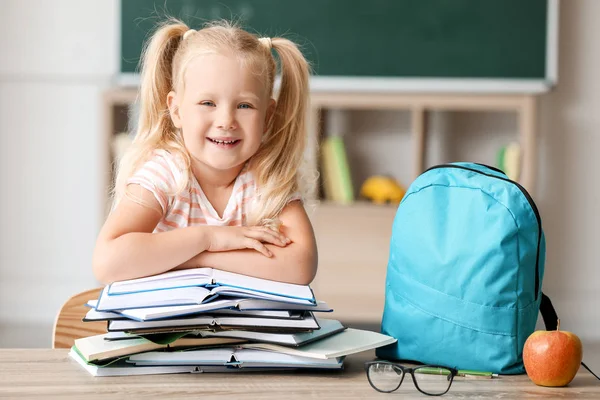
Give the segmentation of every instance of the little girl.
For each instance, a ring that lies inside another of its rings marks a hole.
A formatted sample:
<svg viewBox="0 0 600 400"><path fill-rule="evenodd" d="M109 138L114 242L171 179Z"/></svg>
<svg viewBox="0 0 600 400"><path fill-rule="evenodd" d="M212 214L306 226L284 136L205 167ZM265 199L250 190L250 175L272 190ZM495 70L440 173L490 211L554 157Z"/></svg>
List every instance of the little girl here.
<svg viewBox="0 0 600 400"><path fill-rule="evenodd" d="M141 76L140 103L141 108L135 140L120 164L115 187L115 204L98 237L93 257L93 267L96 278L105 283L157 274L177 268L211 267L262 278L307 285L314 278L317 267L317 252L314 233L299 194L298 171L306 141L305 121L308 95L309 68L305 59L294 43L284 38L259 38L239 28L223 22L215 23L197 32L178 20L171 20L156 31L144 51ZM273 51L279 56L281 84L276 101L273 97L274 81L277 71Z"/></svg>

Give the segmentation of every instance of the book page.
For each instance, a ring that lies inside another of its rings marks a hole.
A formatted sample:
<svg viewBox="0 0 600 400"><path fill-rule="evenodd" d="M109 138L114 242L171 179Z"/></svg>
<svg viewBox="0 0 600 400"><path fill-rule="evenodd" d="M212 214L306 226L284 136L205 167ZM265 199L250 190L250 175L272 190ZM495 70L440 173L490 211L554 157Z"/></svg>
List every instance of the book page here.
<svg viewBox="0 0 600 400"><path fill-rule="evenodd" d="M93 376L120 376L143 375L152 374L150 375L161 374L188 373L195 372L196 367L190 366L171 366L165 367L161 366L155 367L150 366L146 367L137 367L133 364L129 364L124 361L117 362L103 367L99 367L88 363L72 348L68 355L84 368Z"/></svg>
<svg viewBox="0 0 600 400"><path fill-rule="evenodd" d="M183 287L194 286L202 286L211 285L213 278L213 270L210 268L195 268L191 269L179 270L142 278L115 282L109 285L108 294L122 294Z"/></svg>
<svg viewBox="0 0 600 400"><path fill-rule="evenodd" d="M318 319L318 323L321 329L316 329L309 332L285 333L260 332L248 330L231 330L212 332L199 332L206 337L227 337L245 339L257 342L281 344L287 346L293 346L293 347L324 338L346 329L338 320Z"/></svg>
<svg viewBox="0 0 600 400"><path fill-rule="evenodd" d="M302 319L289 319L249 317L217 317L213 320L217 325L225 327L250 327L273 328L287 328L310 329L319 329L319 326L314 317L309 312L309 315Z"/></svg>
<svg viewBox="0 0 600 400"><path fill-rule="evenodd" d="M86 361L92 361L106 359L125 355L133 353L142 352L157 349L164 346L153 343L143 338L137 338L128 340L114 341L110 341L104 340L105 334L98 335L76 339L74 342L77 348Z"/></svg>
<svg viewBox="0 0 600 400"><path fill-rule="evenodd" d="M280 282L252 277L220 270L214 270L213 277L215 281L218 285L227 286L234 288L242 288L252 291L284 297L308 300L314 301L314 296L309 286L305 285L299 285Z"/></svg>
<svg viewBox="0 0 600 400"><path fill-rule="evenodd" d="M200 366L209 365L232 365L241 364L246 366L281 367L293 367L336 368L340 367L342 363L342 359L337 359L319 360L312 358L293 356L287 354L256 350L239 349L229 348L221 348L217 349L206 349L175 352L150 352L133 355L128 360L138 366L159 365L196 365Z"/></svg>
<svg viewBox="0 0 600 400"><path fill-rule="evenodd" d="M256 343L251 343L243 345L244 348L250 348L261 349L307 357L323 359L340 357L384 346L396 342L396 339L386 335L375 332L349 328L345 330L323 339L293 349L282 346L272 344Z"/></svg>
<svg viewBox="0 0 600 400"><path fill-rule="evenodd" d="M256 298L260 299L277 301L308 305L314 305L314 300L288 297L268 293L253 291L255 290L229 286L218 286L211 289L211 293L221 295L236 297Z"/></svg>
<svg viewBox="0 0 600 400"><path fill-rule="evenodd" d="M318 359L307 357L276 352L242 348L243 349L236 349L234 355L235 359L243 364L250 364L258 366L274 365L281 364L286 366L299 365L307 366L328 365L334 366L339 363L339 359Z"/></svg>
<svg viewBox="0 0 600 400"><path fill-rule="evenodd" d="M213 365L215 364L220 365L228 363L231 359L233 355L234 349L229 347L221 348L187 351L165 352L149 352L130 356L129 361L133 362L137 365L157 364L168 365Z"/></svg>
<svg viewBox="0 0 600 400"><path fill-rule="evenodd" d="M120 314L129 318L141 321L145 321L170 317L183 316L196 313L218 310L227 309L236 307L238 299L225 299L221 300L215 300L207 303L181 306L152 307L140 308L119 311Z"/></svg>
<svg viewBox="0 0 600 400"><path fill-rule="evenodd" d="M90 309L86 314L82 321L87 322L96 321L100 321L116 319L122 319L126 317L116 312L108 311L104 312L102 311L98 311L94 309Z"/></svg>
<svg viewBox="0 0 600 400"><path fill-rule="evenodd" d="M156 291L144 292L116 295L108 295L106 288L102 291L97 304L97 311L109 311L122 310L134 308L140 308L162 306L189 305L200 304L211 294L208 289L201 287L188 287L186 288L180 288Z"/></svg>
<svg viewBox="0 0 600 400"><path fill-rule="evenodd" d="M108 331L126 331L146 329L150 329L168 327L204 326L208 326L212 325L214 321L214 316L209 315L199 317L179 319L174 319L150 321L117 320L113 320L108 323Z"/></svg>
<svg viewBox="0 0 600 400"><path fill-rule="evenodd" d="M231 309L231 313L243 312L246 316L249 311L276 311L281 310L282 314L268 313L264 315L272 316L285 316L284 312L289 315L291 311L310 311L329 312L333 311L324 301L318 301L316 305L303 303L304 304L292 303L285 301L278 301L262 299L246 298L234 298L230 299L213 300L206 303L181 306L148 307L123 310L118 311L119 315L140 321L145 321L165 318L182 316L204 312L221 311ZM98 315L109 317L113 314L90 314L90 317ZM92 300L87 303L92 305ZM219 290L228 290L226 289L216 289Z"/></svg>
<svg viewBox="0 0 600 400"><path fill-rule="evenodd" d="M311 313L303 319L291 319L244 317L245 316L233 317L218 317L214 315L201 314L197 316L188 318L145 321L137 321L126 319L109 321L108 328L109 331L126 331L145 330L158 328L211 326L216 325L222 326L243 327L280 328L319 329L319 325Z"/></svg>

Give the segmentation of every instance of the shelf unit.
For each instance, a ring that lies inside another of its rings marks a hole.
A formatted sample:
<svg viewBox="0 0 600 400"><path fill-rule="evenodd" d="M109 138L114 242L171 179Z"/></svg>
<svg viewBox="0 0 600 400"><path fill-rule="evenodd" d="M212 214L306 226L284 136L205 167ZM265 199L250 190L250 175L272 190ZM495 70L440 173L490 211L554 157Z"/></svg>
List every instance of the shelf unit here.
<svg viewBox="0 0 600 400"><path fill-rule="evenodd" d="M312 286L317 298L324 300L335 310L332 317L347 323L379 324L384 302L385 278L392 222L397 208L393 206L380 206L362 202L357 202L351 205L338 205L322 201L309 213L316 233L319 253L319 272ZM366 110L410 110L413 160L412 175L416 178L425 168L425 154L427 135L427 113L434 111L492 111L517 113L519 124L519 140L522 152L521 184L533 193L536 182L536 164L537 96L532 94L503 94L493 95L453 93L436 94L424 93L376 94L337 92L316 92L311 94L308 122L309 137L306 157L309 162L308 168L318 169L318 150L322 127L322 111L329 109ZM115 88L104 93L103 104L105 143L102 171L106 171L103 187L109 188L112 177L112 165L110 143L116 133L126 131L129 106L136 100L137 88ZM107 207L102 213L102 219L106 217ZM316 189L312 196L317 197Z"/></svg>
<svg viewBox="0 0 600 400"><path fill-rule="evenodd" d="M425 146L427 134L427 114L432 111L473 111L514 112L518 115L519 125L519 140L523 153L522 162L521 183L528 191L533 192L536 184L536 172L537 156L536 141L537 119L537 95L509 95L505 94L491 95L451 94L376 94L354 93L313 93L311 100L311 109L310 128L311 145L314 146L320 128L318 123L320 110L324 109L333 108L352 110L410 110L412 126L413 177L415 178L425 170Z"/></svg>

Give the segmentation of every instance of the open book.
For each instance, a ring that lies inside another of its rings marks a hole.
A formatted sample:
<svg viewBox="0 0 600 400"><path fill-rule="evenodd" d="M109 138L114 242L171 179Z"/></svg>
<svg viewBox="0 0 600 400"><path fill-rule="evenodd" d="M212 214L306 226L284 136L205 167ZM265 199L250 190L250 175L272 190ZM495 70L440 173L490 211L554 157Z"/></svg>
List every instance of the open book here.
<svg viewBox="0 0 600 400"><path fill-rule="evenodd" d="M104 341L125 341L134 340L142 337L149 340L160 344L171 343L170 339L175 338L228 338L246 341L277 344L286 346L297 347L329 337L346 329L346 327L337 320L319 318L318 322L320 329L306 332L290 333L266 332L262 332L250 330L199 330L179 332L179 333L140 335L122 332L109 332L102 335Z"/></svg>
<svg viewBox="0 0 600 400"><path fill-rule="evenodd" d="M108 311L125 310L135 308L141 308L186 305L196 305L209 302L217 298L218 296L245 297L288 302L293 303L309 305L315 304L314 300L290 298L269 294L261 293L239 288L234 289L226 286L218 286L210 289L203 287L184 287L165 290L161 290L118 295L107 295L107 287L101 292L96 309L99 311Z"/></svg>
<svg viewBox="0 0 600 400"><path fill-rule="evenodd" d="M252 317L275 318L301 319L306 315L307 311L265 310L260 310L238 311L230 309L219 309L211 312L210 315L217 316L231 316ZM103 321L129 319L137 321L145 321L135 316L135 313L129 313L129 311L134 311L139 309L124 310L123 313L115 312L101 312L94 309L90 309L82 320L84 322ZM179 316L182 318L193 316L191 315L186 314ZM209 313L202 313L198 315L205 315ZM147 310L153 310L151 308Z"/></svg>
<svg viewBox="0 0 600 400"><path fill-rule="evenodd" d="M179 338L175 337L167 343L160 344L140 337L129 340L111 341L105 340L106 334L103 334L76 339L74 343L80 354L86 362L110 359L142 352L170 348L211 346L231 344L243 342L244 340L228 338L181 337Z"/></svg>
<svg viewBox="0 0 600 400"><path fill-rule="evenodd" d="M179 365L214 366L228 366L238 368L252 367L271 368L306 368L329 369L341 369L343 364L343 357L338 358L322 359L311 358L268 351L253 349L228 348L207 349L188 351L162 352L149 352L137 354L130 356L128 362L133 363L137 366L160 366Z"/></svg>
<svg viewBox="0 0 600 400"><path fill-rule="evenodd" d="M118 309L140 308L148 306L200 304L211 300L217 296L227 296L248 297L293 302L301 304L315 304L315 298L309 286L292 284L269 280L208 268L196 268L168 272L153 276L123 281L115 282L105 287L100 297L97 307L97 311L110 311ZM143 303L148 297L151 292L151 301Z"/></svg>
<svg viewBox="0 0 600 400"><path fill-rule="evenodd" d="M237 316L224 316L202 315L188 318L145 321L136 321L127 319L121 320L108 320L108 332L118 331L135 332L141 331L146 332L163 330L166 331L180 331L184 329L190 330L201 329L231 329L240 328L256 330L274 330L272 329L304 331L319 329L319 325L310 311L303 319L277 318L243 317Z"/></svg>
<svg viewBox="0 0 600 400"><path fill-rule="evenodd" d="M205 369L194 366L158 366L136 367L129 363L124 359L120 359L107 365L97 365L92 362L87 362L78 351L74 345L69 352L69 356L77 362L93 376L122 376L145 375L170 374L181 373L197 373L210 372ZM210 368L218 368L216 367L207 367Z"/></svg>
<svg viewBox="0 0 600 400"><path fill-rule="evenodd" d="M250 310L256 315L285 317L285 315L290 315L296 311L308 311L329 312L333 311L324 301L318 301L314 304L301 304L291 303L284 301L278 301L249 298L233 298L229 299L215 300L208 303L191 305L136 308L123 310L107 311L96 311L98 300L89 300L86 305L95 309L87 313L85 320L89 321L116 319L124 317L140 321L146 321L151 320L185 316L207 312L230 310L238 311L242 314L249 314Z"/></svg>

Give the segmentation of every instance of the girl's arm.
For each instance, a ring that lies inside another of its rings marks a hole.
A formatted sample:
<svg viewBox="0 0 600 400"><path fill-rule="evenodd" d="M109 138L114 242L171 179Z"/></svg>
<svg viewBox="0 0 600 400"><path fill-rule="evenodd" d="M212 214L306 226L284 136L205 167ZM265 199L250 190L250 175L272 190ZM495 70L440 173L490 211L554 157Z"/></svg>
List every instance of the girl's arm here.
<svg viewBox="0 0 600 400"><path fill-rule="evenodd" d="M264 227L233 227L199 226L182 228L160 233L152 233L162 217L162 209L152 193L138 185L132 184L127 189L131 197L139 199L142 205L127 196L123 197L114 211L110 214L101 231L97 240L92 262L94 273L97 279L105 283L121 280L132 279L167 272L202 252L209 251L226 251L249 248L255 253L265 258L272 256L264 243L271 243L277 246L287 246L284 235Z"/></svg>
<svg viewBox="0 0 600 400"><path fill-rule="evenodd" d="M291 243L284 247L267 244L267 248L272 252L273 257L267 257L253 250L238 250L222 252L207 251L199 254L181 265L180 268L204 267L210 267L227 271L278 281L299 284L309 284L314 278L316 274L318 257L315 236L309 219L301 202L293 201L286 206L278 218L282 221L281 232L290 239Z"/></svg>
<svg viewBox="0 0 600 400"><path fill-rule="evenodd" d="M127 189L130 194L141 201L144 205L138 203L125 195L107 219L97 239L92 261L94 274L98 280L105 283L121 280L130 279L162 273L171 269L207 248L207 236L201 227L190 227L157 234L152 233L162 217L162 209L152 193L138 185L129 185Z"/></svg>

